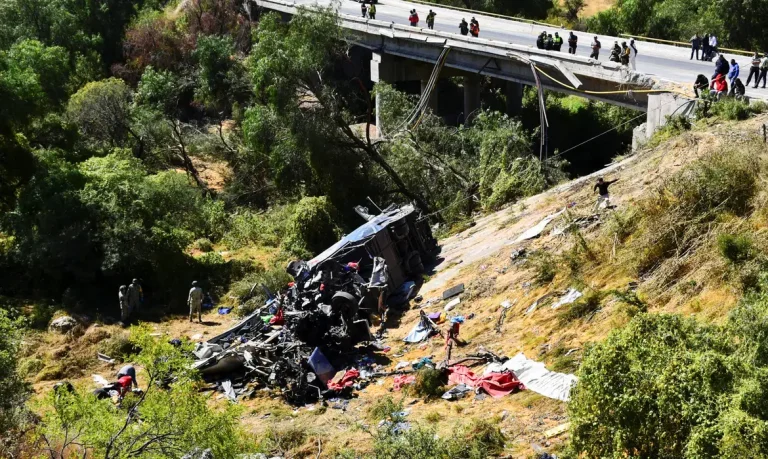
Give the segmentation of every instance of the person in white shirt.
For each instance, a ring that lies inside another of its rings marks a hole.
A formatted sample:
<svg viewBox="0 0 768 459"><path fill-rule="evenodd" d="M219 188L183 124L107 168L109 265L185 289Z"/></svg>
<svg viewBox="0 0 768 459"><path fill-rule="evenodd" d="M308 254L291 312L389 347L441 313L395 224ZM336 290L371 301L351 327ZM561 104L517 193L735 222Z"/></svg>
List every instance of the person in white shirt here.
<svg viewBox="0 0 768 459"><path fill-rule="evenodd" d="M629 44L630 52L629 63L629 67L632 71L636 71L636 66L637 48L636 48L634 39L631 39Z"/></svg>
<svg viewBox="0 0 768 459"><path fill-rule="evenodd" d="M713 55L717 53L717 48L718 42L716 36L712 33L709 40L710 50L710 54Z"/></svg>

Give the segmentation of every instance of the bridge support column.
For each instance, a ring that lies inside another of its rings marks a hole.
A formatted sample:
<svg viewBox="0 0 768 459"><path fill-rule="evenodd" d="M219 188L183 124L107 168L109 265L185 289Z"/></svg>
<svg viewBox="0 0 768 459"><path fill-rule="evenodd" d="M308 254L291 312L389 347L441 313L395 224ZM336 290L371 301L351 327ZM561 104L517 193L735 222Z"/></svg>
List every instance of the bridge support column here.
<svg viewBox="0 0 768 459"><path fill-rule="evenodd" d="M481 106L481 77L476 74L464 76L464 118L465 126L469 126L472 120Z"/></svg>
<svg viewBox="0 0 768 459"><path fill-rule="evenodd" d="M438 93L439 79L435 85L433 89L430 98L429 96L428 106L434 114L438 114ZM428 80L421 80L421 93L423 94L426 89L428 84Z"/></svg>
<svg viewBox="0 0 768 459"><path fill-rule="evenodd" d="M506 112L508 116L519 116L522 111L523 91L524 85L521 83L511 81L507 81L505 89L506 103Z"/></svg>

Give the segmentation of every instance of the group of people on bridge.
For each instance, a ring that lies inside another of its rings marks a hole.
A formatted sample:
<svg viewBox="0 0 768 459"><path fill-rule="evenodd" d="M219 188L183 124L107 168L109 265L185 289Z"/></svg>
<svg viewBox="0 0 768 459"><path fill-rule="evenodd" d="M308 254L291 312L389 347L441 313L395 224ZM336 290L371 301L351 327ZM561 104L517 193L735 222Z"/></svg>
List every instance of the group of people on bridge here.
<svg viewBox="0 0 768 459"><path fill-rule="evenodd" d="M743 99L746 91L745 85L740 78L740 66L734 58L729 62L721 53L715 63L715 71L711 78L711 83L703 73L698 75L693 88L697 98L708 97L718 100L725 96L730 96ZM762 88L766 88L766 81L768 77L768 53L764 54L762 58L755 51L750 63L750 72L747 79L746 86L749 86L754 77L754 89L758 88L760 82L762 82Z"/></svg>

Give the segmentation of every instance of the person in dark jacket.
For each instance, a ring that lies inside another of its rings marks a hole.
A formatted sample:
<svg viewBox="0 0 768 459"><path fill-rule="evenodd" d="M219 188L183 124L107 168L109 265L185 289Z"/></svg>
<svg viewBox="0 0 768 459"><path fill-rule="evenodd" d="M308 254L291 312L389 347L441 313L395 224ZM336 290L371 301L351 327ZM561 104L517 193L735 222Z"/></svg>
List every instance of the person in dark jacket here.
<svg viewBox="0 0 768 459"><path fill-rule="evenodd" d="M610 61L620 63L621 61L621 48L618 44L618 42L615 42L612 48L610 57L609 58Z"/></svg>
<svg viewBox="0 0 768 459"><path fill-rule="evenodd" d="M568 52L575 55L578 41L578 37L572 32L571 31L568 40L569 49Z"/></svg>
<svg viewBox="0 0 768 459"><path fill-rule="evenodd" d="M755 81L755 88L757 85L757 81L759 77L760 73L760 68L761 60L757 52L755 52L752 58L751 62L750 71L746 84L748 87L754 75Z"/></svg>
<svg viewBox="0 0 768 459"><path fill-rule="evenodd" d="M709 39L710 37L708 33L702 37L701 47L702 51L702 55L701 60L704 61L709 60L709 55L710 51L709 44Z"/></svg>
<svg viewBox="0 0 768 459"><path fill-rule="evenodd" d="M720 55L717 60L715 64L715 72L712 76L712 79L715 79L718 74L725 76L729 73L730 67L726 59L721 55Z"/></svg>
<svg viewBox="0 0 768 459"><path fill-rule="evenodd" d="M701 39L698 34L697 32L690 40L691 44L691 56L689 60L692 60L695 52L696 58L698 61L699 59L699 52L701 45Z"/></svg>
<svg viewBox="0 0 768 459"><path fill-rule="evenodd" d="M745 95L745 87L740 78L736 78L732 83L731 88L730 95L738 99L743 99Z"/></svg>
<svg viewBox="0 0 768 459"><path fill-rule="evenodd" d="M469 31L469 25L464 18L463 18L460 24L459 25L460 33L465 36L468 35Z"/></svg>
<svg viewBox="0 0 768 459"><path fill-rule="evenodd" d="M610 195L608 189L610 185L618 181L618 178L610 181L605 181L603 177L599 177L597 182L593 188L593 191L598 190L598 198L595 206L594 211L595 212L599 211L601 205L605 203L606 208L610 208Z"/></svg>
<svg viewBox="0 0 768 459"><path fill-rule="evenodd" d="M592 51L591 55L590 53L590 58L597 60L599 59L599 53L601 48L601 44L597 36L595 36L593 41L591 45Z"/></svg>
<svg viewBox="0 0 768 459"><path fill-rule="evenodd" d="M631 51L626 42L622 42L621 52L620 57L621 64L625 66L629 66Z"/></svg>
<svg viewBox="0 0 768 459"><path fill-rule="evenodd" d="M429 29L434 29L434 25L435 21L436 13L434 12L430 9L426 19L427 23Z"/></svg>
<svg viewBox="0 0 768 459"><path fill-rule="evenodd" d="M545 31L544 31L537 37L536 44L537 48L540 49L544 49L545 47L545 43L547 35Z"/></svg>
<svg viewBox="0 0 768 459"><path fill-rule="evenodd" d="M699 90L701 90L702 94L706 91L709 86L709 81L703 74L699 74L696 79L693 88L697 99L701 97Z"/></svg>
<svg viewBox="0 0 768 459"><path fill-rule="evenodd" d="M551 34L548 34L546 39L545 42L545 50L553 50L554 42L553 38Z"/></svg>

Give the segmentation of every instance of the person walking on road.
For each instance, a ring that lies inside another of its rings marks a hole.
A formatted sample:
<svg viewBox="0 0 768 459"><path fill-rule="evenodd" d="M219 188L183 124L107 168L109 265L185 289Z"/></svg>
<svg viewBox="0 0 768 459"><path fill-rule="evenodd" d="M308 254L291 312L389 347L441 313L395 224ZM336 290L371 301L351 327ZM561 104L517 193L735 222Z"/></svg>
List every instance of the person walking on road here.
<svg viewBox="0 0 768 459"><path fill-rule="evenodd" d="M590 58L597 60L599 59L599 53L601 48L601 44L597 36L595 36L593 41L591 45L592 51L591 55L590 53Z"/></svg>
<svg viewBox="0 0 768 459"><path fill-rule="evenodd" d="M419 22L419 18L418 14L414 8L413 10L411 10L409 18L409 22L412 27L417 27Z"/></svg>
<svg viewBox="0 0 768 459"><path fill-rule="evenodd" d="M635 45L635 41L632 37L630 40L629 48L630 52L629 59L629 68L634 71L636 71L636 67L637 49Z"/></svg>
<svg viewBox="0 0 768 459"><path fill-rule="evenodd" d="M568 40L569 49L568 50L569 54L576 54L576 49L577 47L578 37L572 32L571 31Z"/></svg>
<svg viewBox="0 0 768 459"><path fill-rule="evenodd" d="M367 17L368 9L367 4L365 3L361 3L361 7L362 17L365 18Z"/></svg>
<svg viewBox="0 0 768 459"><path fill-rule="evenodd" d="M701 45L701 39L698 34L697 32L690 40L691 46L691 56L689 60L692 60L695 52L696 58L698 61L699 59L699 52Z"/></svg>
<svg viewBox="0 0 768 459"><path fill-rule="evenodd" d="M464 18L463 18L460 24L459 25L460 33L465 36L468 35L469 31L469 25Z"/></svg>
<svg viewBox="0 0 768 459"><path fill-rule="evenodd" d="M755 84L754 88L757 88L760 81L764 82L763 83L762 88L765 89L766 87L766 79L768 76L768 53L765 53L764 57L761 61L760 68L760 75Z"/></svg>
<svg viewBox="0 0 768 459"><path fill-rule="evenodd" d="M188 299L189 311L189 321L192 322L195 314L197 314L199 323L202 323L201 313L202 311L202 307L203 291L198 285L197 281L192 281L192 287L189 292Z"/></svg>
<svg viewBox="0 0 768 459"><path fill-rule="evenodd" d="M368 9L368 17L373 20L375 20L376 10L376 5L372 3Z"/></svg>
<svg viewBox="0 0 768 459"><path fill-rule="evenodd" d="M429 29L433 30L435 21L436 13L432 10L430 9L426 19L427 23Z"/></svg>
<svg viewBox="0 0 768 459"><path fill-rule="evenodd" d="M761 59L756 51L753 56L751 61L750 72L745 86L749 86L750 82L754 75L755 81L755 87L757 87L757 82L759 78L760 73L760 69Z"/></svg>
<svg viewBox="0 0 768 459"><path fill-rule="evenodd" d="M598 196L594 211L596 214L600 209L601 206L604 202L606 208L610 208L610 196L608 188L612 184L618 181L618 178L610 181L605 181L603 177L599 177L597 183L593 186L593 191L598 190Z"/></svg>
<svg viewBox="0 0 768 459"><path fill-rule="evenodd" d="M555 32L553 40L553 50L558 52L561 51L561 47L563 43L563 39L559 36L558 32Z"/></svg>

